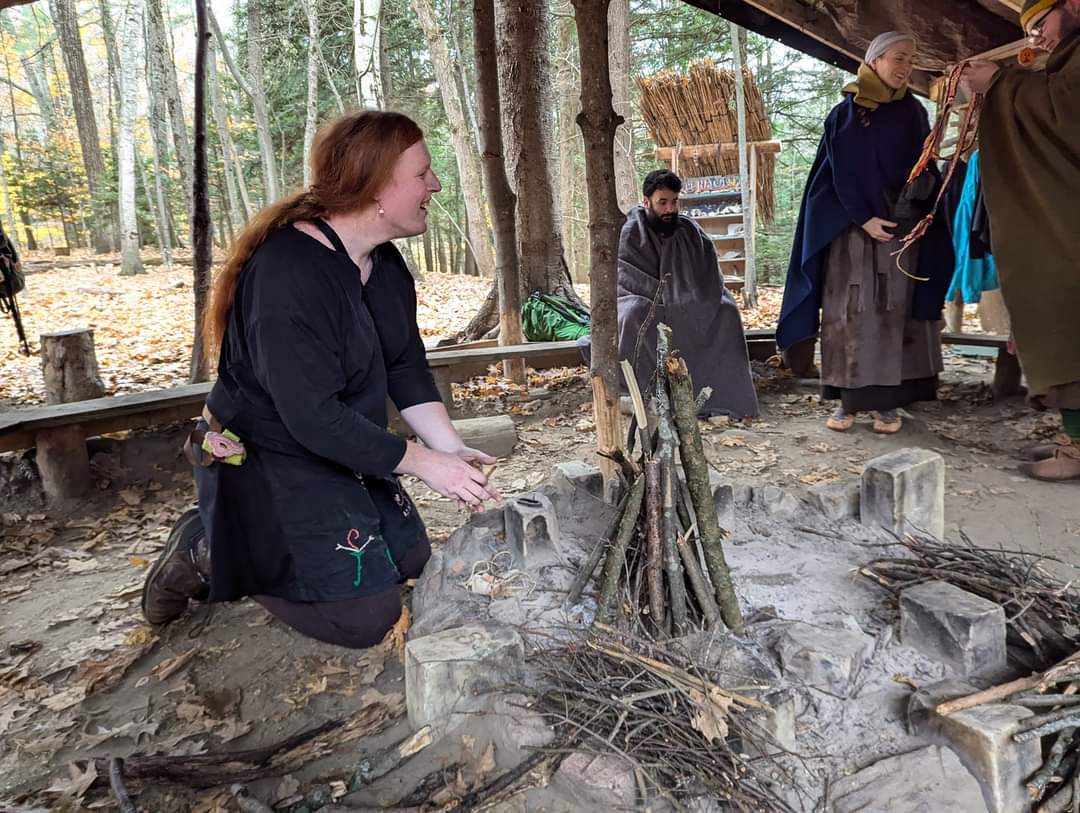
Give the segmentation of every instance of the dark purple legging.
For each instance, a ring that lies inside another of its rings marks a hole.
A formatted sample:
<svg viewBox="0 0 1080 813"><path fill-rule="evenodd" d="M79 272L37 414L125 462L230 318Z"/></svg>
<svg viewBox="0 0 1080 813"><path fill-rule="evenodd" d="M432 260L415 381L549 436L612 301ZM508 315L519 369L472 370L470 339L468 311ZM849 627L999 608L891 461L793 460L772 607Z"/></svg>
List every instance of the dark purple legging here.
<svg viewBox="0 0 1080 813"><path fill-rule="evenodd" d="M324 602L294 602L267 595L251 596L276 618L304 635L324 642L355 649L367 648L378 644L399 619L402 609L399 585L394 585L386 590L361 598ZM418 578L431 554L431 546L424 536L397 566L403 580Z"/></svg>

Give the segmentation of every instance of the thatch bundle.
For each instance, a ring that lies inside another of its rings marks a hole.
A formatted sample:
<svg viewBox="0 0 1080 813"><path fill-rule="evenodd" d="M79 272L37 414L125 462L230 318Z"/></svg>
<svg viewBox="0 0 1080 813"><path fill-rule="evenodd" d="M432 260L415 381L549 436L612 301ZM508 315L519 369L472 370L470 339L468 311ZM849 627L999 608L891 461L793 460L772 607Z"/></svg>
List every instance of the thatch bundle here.
<svg viewBox="0 0 1080 813"><path fill-rule="evenodd" d="M733 71L720 68L709 58L690 64L689 75L665 70L653 76L638 78L642 114L651 136L659 147L674 147L691 145L736 143L738 134L735 77ZM750 70L744 69L744 87L746 103L748 142L771 140L771 130L763 99ZM737 175L739 171L738 156L733 154L679 159L678 173L684 177L719 175ZM766 221L771 219L775 204L775 155L759 153L757 180L758 214Z"/></svg>

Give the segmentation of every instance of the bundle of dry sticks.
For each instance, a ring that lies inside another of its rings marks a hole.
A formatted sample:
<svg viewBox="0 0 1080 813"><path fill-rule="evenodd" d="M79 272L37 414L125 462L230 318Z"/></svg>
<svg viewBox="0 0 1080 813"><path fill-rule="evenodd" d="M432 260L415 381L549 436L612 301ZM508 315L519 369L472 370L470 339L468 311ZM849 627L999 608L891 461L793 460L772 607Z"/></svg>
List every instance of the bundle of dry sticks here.
<svg viewBox="0 0 1080 813"><path fill-rule="evenodd" d="M601 541L590 554L571 589L570 604L577 603L603 558L595 622L604 624L625 610L632 620L640 620L652 637L681 636L694 626L742 628L743 620L722 547L724 533L719 523L697 417L698 403L687 364L670 347L670 328L658 325L658 362L653 393L653 410L648 413L628 361L622 366L635 408L627 446L628 454L617 456L626 484L617 515ZM685 479L679 477L675 457L677 444Z"/></svg>

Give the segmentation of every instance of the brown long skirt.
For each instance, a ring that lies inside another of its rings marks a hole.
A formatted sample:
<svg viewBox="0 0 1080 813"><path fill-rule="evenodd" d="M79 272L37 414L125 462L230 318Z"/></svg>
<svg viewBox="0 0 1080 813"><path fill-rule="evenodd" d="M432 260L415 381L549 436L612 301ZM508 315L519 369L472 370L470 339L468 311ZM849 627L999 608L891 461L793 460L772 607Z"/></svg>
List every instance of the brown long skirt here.
<svg viewBox="0 0 1080 813"><path fill-rule="evenodd" d="M821 330L822 398L840 401L847 412L884 411L904 407L916 401L936 399L937 375L943 370L938 322L916 320L910 317L915 281L901 272L891 254L898 246L897 242L877 243L859 227L852 226L831 244L825 263ZM904 267L915 267L917 246L906 254Z"/></svg>

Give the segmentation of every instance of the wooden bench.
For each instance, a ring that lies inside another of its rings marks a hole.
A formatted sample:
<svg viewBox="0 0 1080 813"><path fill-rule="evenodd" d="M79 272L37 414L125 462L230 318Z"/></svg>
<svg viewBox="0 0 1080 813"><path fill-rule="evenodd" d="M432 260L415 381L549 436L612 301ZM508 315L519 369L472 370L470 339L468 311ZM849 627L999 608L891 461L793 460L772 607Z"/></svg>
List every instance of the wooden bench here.
<svg viewBox="0 0 1080 813"><path fill-rule="evenodd" d="M1022 374L1018 359L1007 350L1007 337L992 335L943 332L941 336L942 345L993 348L997 350L992 390L995 398L1007 398L1023 393ZM775 338L775 330L767 329L746 330L747 341L750 359L764 361L777 353Z"/></svg>
<svg viewBox="0 0 1080 813"><path fill-rule="evenodd" d="M0 413L0 453L38 447L37 465L49 496L75 496L89 480L89 465L85 443L86 438L107 433L145 428L198 417L212 384L202 383L146 392L25 408ZM490 365L505 359L524 359L535 369L581 365L583 359L574 342L538 343L502 347L491 346L432 349L428 351L428 361L440 393L447 404L453 404L449 385L484 373Z"/></svg>

